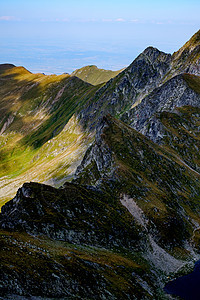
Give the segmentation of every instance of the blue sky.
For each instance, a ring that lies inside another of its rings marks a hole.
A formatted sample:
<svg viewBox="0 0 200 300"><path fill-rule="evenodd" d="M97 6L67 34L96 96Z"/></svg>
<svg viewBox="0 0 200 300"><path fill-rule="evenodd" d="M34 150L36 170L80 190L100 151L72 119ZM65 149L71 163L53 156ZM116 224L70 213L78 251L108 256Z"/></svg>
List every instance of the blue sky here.
<svg viewBox="0 0 200 300"><path fill-rule="evenodd" d="M150 1L144 0L137 1L131 0L118 1L108 0L95 1L87 0L28 0L0 0L0 37L1 41L0 54L0 63L8 62L24 66L33 72L56 73L70 72L79 67L93 63L99 67L116 70L130 64L135 57L149 45L155 46L163 51L172 53L182 46L200 27L200 4L199 0L182 1L176 0L160 1L154 0Z"/></svg>

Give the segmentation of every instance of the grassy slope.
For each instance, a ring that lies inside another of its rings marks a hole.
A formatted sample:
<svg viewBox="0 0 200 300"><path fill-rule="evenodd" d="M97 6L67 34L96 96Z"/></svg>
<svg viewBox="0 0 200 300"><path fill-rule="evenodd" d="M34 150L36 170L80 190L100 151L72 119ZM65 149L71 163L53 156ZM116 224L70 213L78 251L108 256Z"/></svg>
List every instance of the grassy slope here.
<svg viewBox="0 0 200 300"><path fill-rule="evenodd" d="M93 85L97 85L108 81L112 78L118 75L122 70L117 71L113 71L109 70L100 69L93 65L89 66L86 66L81 68L74 71L71 75L76 76L84 81L85 81Z"/></svg>
<svg viewBox="0 0 200 300"><path fill-rule="evenodd" d="M199 50L200 34L200 30L198 30L180 49L176 52L173 55L173 63L180 66L182 63L182 67L185 67L184 63L185 64L191 63L195 61L199 58L200 58Z"/></svg>
<svg viewBox="0 0 200 300"><path fill-rule="evenodd" d="M42 74L33 74L22 67L8 67L0 65L0 130L1 134L0 139L0 163L1 189L0 202L5 201L16 192L16 188L26 181L35 180L42 182L46 181L51 178L62 179L62 177L67 177L73 170L73 166L69 172L69 167L79 158L80 160L85 150L86 145L91 139L87 140L87 136L79 125L77 119L73 116L81 107L94 93L98 88L85 83L77 78L66 75L62 75L58 76L54 75L46 76ZM51 183L56 185L56 181ZM57 181L57 186L61 183Z"/></svg>
<svg viewBox="0 0 200 300"><path fill-rule="evenodd" d="M183 76L189 87L194 90L197 94L200 94L200 76L196 76L191 74L184 74Z"/></svg>

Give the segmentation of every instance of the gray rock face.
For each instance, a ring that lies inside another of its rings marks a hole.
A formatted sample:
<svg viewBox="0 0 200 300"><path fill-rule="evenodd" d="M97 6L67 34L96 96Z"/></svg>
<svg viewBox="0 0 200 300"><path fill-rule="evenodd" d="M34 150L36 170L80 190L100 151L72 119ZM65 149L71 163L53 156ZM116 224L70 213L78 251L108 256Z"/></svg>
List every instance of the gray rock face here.
<svg viewBox="0 0 200 300"><path fill-rule="evenodd" d="M154 90L150 95L146 96L140 104L126 113L122 116L122 120L127 123L133 128L140 132L151 139L153 141L157 143L161 142L163 134L163 127L159 120L157 119L156 114L161 112L166 111L170 112L175 111L176 107L180 107L184 106L189 105L196 107L200 107L200 95L198 94L188 86L185 80L183 75L178 75L170 80L160 87Z"/></svg>

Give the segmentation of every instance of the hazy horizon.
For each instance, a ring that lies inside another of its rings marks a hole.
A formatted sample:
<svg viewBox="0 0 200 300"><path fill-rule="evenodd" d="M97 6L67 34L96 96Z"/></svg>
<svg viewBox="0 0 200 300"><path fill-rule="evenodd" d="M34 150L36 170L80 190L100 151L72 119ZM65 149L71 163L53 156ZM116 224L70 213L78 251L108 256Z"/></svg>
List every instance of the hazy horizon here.
<svg viewBox="0 0 200 300"><path fill-rule="evenodd" d="M166 4L155 0L150 3L146 0L138 2L128 0L122 1L84 1L76 0L72 2L67 0L48 1L44 0L27 1L21 0L7 0L0 3L0 37L1 41L0 56L0 63L12 63L16 65L22 65L32 72L42 72L46 74L60 74L65 72L70 73L76 69L88 65L96 65L100 68L118 70L129 65L146 47L153 46L164 52L171 53L178 50L200 27L199 17L200 5L199 1L193 0L189 2L185 1L175 1L169 0Z"/></svg>

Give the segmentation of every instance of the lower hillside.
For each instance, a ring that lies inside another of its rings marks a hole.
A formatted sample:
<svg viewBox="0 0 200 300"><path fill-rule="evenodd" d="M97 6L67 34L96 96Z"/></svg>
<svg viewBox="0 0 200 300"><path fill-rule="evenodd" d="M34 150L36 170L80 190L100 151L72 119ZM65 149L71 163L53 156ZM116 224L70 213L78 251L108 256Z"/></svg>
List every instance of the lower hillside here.
<svg viewBox="0 0 200 300"><path fill-rule="evenodd" d="M200 197L200 174L182 161L179 154L168 149L165 145L159 146L130 127L108 115L102 121L94 142L87 151L81 164L77 169L75 180L71 183L66 183L62 188L58 189L45 185L31 182L25 184L19 189L15 198L4 205L0 214L1 256L1 276L0 293L5 297L15 297L12 295L29 296L35 296L74 299L168 299L162 290L164 284L178 272L182 273L199 257ZM30 265L31 269L26 269L26 265Z"/></svg>

